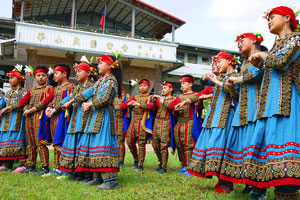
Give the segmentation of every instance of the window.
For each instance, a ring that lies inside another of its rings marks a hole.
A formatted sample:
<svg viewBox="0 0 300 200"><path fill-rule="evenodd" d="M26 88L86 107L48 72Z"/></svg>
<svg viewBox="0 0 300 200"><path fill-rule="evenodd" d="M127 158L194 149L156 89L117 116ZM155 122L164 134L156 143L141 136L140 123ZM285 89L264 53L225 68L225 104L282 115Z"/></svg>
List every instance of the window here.
<svg viewBox="0 0 300 200"><path fill-rule="evenodd" d="M205 64L209 64L209 58L207 57L202 57L202 63Z"/></svg>
<svg viewBox="0 0 300 200"><path fill-rule="evenodd" d="M197 61L197 54L188 54L188 62L191 63L195 63L196 65Z"/></svg>
<svg viewBox="0 0 300 200"><path fill-rule="evenodd" d="M181 61L184 61L184 53L182 52L177 52L177 59Z"/></svg>

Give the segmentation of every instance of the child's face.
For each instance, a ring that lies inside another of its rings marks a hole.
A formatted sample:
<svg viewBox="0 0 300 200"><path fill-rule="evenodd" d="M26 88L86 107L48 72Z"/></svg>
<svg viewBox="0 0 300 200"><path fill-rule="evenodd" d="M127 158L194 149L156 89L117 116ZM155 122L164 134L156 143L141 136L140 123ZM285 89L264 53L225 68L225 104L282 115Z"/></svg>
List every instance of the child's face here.
<svg viewBox="0 0 300 200"><path fill-rule="evenodd" d="M192 89L193 83L189 82L181 82L181 90L184 92L188 92Z"/></svg>
<svg viewBox="0 0 300 200"><path fill-rule="evenodd" d="M88 78L90 74L90 72L84 70L78 69L80 70L77 70L76 74L76 78L78 82L84 83Z"/></svg>
<svg viewBox="0 0 300 200"><path fill-rule="evenodd" d="M9 76L9 80L10 86L14 88L18 87L21 82L19 79L14 76Z"/></svg>
<svg viewBox="0 0 300 200"><path fill-rule="evenodd" d="M35 81L39 84L37 85L45 85L48 80L48 75L46 73L40 72L34 75L34 77Z"/></svg>
<svg viewBox="0 0 300 200"><path fill-rule="evenodd" d="M272 15L268 17L268 27L271 33L276 34L278 34L285 26L287 19L287 17L285 16L280 15L276 14L272 14ZM287 26L289 25L288 23Z"/></svg>
<svg viewBox="0 0 300 200"><path fill-rule="evenodd" d="M172 94L173 89L167 86L163 86L162 89L162 95L167 96Z"/></svg>
<svg viewBox="0 0 300 200"><path fill-rule="evenodd" d="M238 43L239 52L244 55L247 56L248 56L249 52L253 48L253 44L254 46L256 42L255 41L255 40L248 38L243 38L239 40Z"/></svg>
<svg viewBox="0 0 300 200"><path fill-rule="evenodd" d="M66 72L56 71L54 71L54 79L53 79L56 83L60 83L64 81L64 80L67 76Z"/></svg>
<svg viewBox="0 0 300 200"><path fill-rule="evenodd" d="M104 75L110 72L111 68L111 65L108 64L102 61L99 62L101 63L99 63L97 68L98 68L99 73L102 75Z"/></svg>
<svg viewBox="0 0 300 200"><path fill-rule="evenodd" d="M219 69L219 73L226 73L229 65L230 65L231 61L227 59L218 59L217 64L217 65Z"/></svg>
<svg viewBox="0 0 300 200"><path fill-rule="evenodd" d="M144 84L139 84L139 92L142 94L147 94L149 90L150 87L148 85Z"/></svg>
<svg viewBox="0 0 300 200"><path fill-rule="evenodd" d="M212 67L212 72L216 75L220 74L219 73L219 69L217 65L217 62L215 62Z"/></svg>

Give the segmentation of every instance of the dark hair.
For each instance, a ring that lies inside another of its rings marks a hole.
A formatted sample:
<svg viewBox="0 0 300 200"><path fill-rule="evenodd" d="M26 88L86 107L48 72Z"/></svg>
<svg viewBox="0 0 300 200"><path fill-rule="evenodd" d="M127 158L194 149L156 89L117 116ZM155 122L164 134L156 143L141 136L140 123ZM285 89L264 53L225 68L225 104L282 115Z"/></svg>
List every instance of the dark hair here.
<svg viewBox="0 0 300 200"><path fill-rule="evenodd" d="M119 66L118 67L114 69L112 68L111 72L115 77L117 81L118 87L118 92L117 96L120 97L122 97L122 90L123 74L123 70L122 66L120 62L118 62ZM114 56L110 56L114 62L115 60L116 62L116 57Z"/></svg>
<svg viewBox="0 0 300 200"><path fill-rule="evenodd" d="M21 87L24 87L25 85L25 80L20 80L19 78ZM18 72L25 77L25 72L24 68L20 71L22 72L18 71L16 72ZM3 82L2 84L4 85ZM2 87L3 89L3 86Z"/></svg>
<svg viewBox="0 0 300 200"><path fill-rule="evenodd" d="M187 74L184 75L180 77L183 78L184 77L188 77L192 78L193 82L191 83L193 83L192 88L194 87L195 78L191 75Z"/></svg>
<svg viewBox="0 0 300 200"><path fill-rule="evenodd" d="M70 67L66 64L56 64L54 67L55 70L55 67L60 66L68 70L69 72L69 74L67 78L71 77L70 76L71 71Z"/></svg>
<svg viewBox="0 0 300 200"><path fill-rule="evenodd" d="M96 82L98 79L98 75L93 75L94 76L90 75L91 79L92 79ZM93 67L91 64L87 63L85 64L87 64L91 67ZM97 66L96 69L97 71ZM98 74L98 70L97 73Z"/></svg>
<svg viewBox="0 0 300 200"><path fill-rule="evenodd" d="M195 81L194 77L192 75L186 74L184 75L182 75L181 78L186 77L192 78L193 81Z"/></svg>
<svg viewBox="0 0 300 200"><path fill-rule="evenodd" d="M262 45L261 44L259 50L262 51L268 52L268 48Z"/></svg>
<svg viewBox="0 0 300 200"><path fill-rule="evenodd" d="M171 93L172 97L175 91L174 90L174 85L173 87ZM171 82L166 82L168 81L164 82L165 83L163 84L168 83L172 85L173 85Z"/></svg>
<svg viewBox="0 0 300 200"><path fill-rule="evenodd" d="M23 87L25 86L25 82L26 80L23 81L22 80L20 84L22 88ZM22 73L20 74L24 75L25 78L25 73ZM23 70L22 69L22 71L23 71Z"/></svg>
<svg viewBox="0 0 300 200"><path fill-rule="evenodd" d="M40 65L39 65L37 66L36 66L34 70L40 69L44 69L48 71L49 70L48 67Z"/></svg>
<svg viewBox="0 0 300 200"><path fill-rule="evenodd" d="M142 79L138 82L144 81L142 80L149 82L149 83L151 82L147 79Z"/></svg>
<svg viewBox="0 0 300 200"><path fill-rule="evenodd" d="M57 83L53 80L54 78L54 74L51 74L49 75L48 84L54 87L55 87L59 84Z"/></svg>

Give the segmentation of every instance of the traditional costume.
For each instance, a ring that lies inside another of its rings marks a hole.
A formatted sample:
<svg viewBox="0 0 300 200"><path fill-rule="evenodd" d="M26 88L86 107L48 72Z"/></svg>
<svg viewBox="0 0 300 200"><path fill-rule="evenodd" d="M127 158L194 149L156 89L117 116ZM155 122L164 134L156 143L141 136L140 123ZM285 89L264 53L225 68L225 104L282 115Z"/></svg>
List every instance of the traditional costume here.
<svg viewBox="0 0 300 200"><path fill-rule="evenodd" d="M156 119L155 117L152 139L152 145L155 152L158 158L160 164L156 171L159 173L165 173L167 168L168 158L168 149L173 141L173 130L175 123L175 117L169 109L170 105L175 99L174 97L169 97L171 98L165 98L162 104L159 100L158 100L148 105L148 110L153 109L157 110ZM174 89L173 85L170 83L166 83L162 86L167 86Z"/></svg>
<svg viewBox="0 0 300 200"><path fill-rule="evenodd" d="M72 114L70 120L66 137L63 144L59 161L59 169L66 172L70 173L74 172L77 166L78 158L80 154L77 150L80 150L84 133L84 130L86 126L88 118L88 112L83 112L81 109L82 103L72 103ZM67 97L62 100L61 105L63 105L69 101L74 97L80 94L89 88L94 84L88 81L84 83L79 83L74 89ZM80 70L91 72L91 74L96 73L94 68L85 62L83 62L73 68L75 71Z"/></svg>
<svg viewBox="0 0 300 200"><path fill-rule="evenodd" d="M209 177L213 175L218 176L220 172L222 161L224 155L226 142L228 137L231 124L236 105L237 97L232 97L227 86L225 85L225 81L232 76L237 76L236 72L220 75L219 80L224 83L222 87L216 85L215 87L214 96L211 105L210 109L207 114L202 125L203 127L194 149L192 159L189 165L188 169L190 174L201 177ZM235 58L227 52L221 52L217 55L217 59L227 59L231 60L234 66ZM232 188L232 184L228 187Z"/></svg>
<svg viewBox="0 0 300 200"><path fill-rule="evenodd" d="M43 119L43 123L45 126L40 127L39 135L39 139L44 143L48 145L53 144L54 152L54 162L52 174L61 174L59 170L55 170L59 168L59 159L63 142L64 142L65 136L67 134L68 124L70 117L68 111L69 110L63 111L61 107L61 101L70 94L74 90L75 86L74 84L68 82L61 85L56 86L51 94L46 98L51 102L47 106L56 110L49 120L45 115L45 119ZM67 72L67 77L69 79L70 71L67 67L59 66L59 65L54 68L54 71ZM50 119L50 124L45 122L49 122Z"/></svg>
<svg viewBox="0 0 300 200"><path fill-rule="evenodd" d="M21 107L10 112L5 113L1 116L0 133L0 160L4 162L2 167L0 167L0 171L7 170L11 170L13 166L14 160L19 160L18 164L19 168L25 165L25 159L27 158L26 151L26 140L25 123L25 119L23 116L23 110ZM12 89L5 94L5 96L2 96L0 100L0 108L8 107L9 106L18 103L20 99L24 97L27 91L23 87L15 89ZM19 79L24 83L25 77L20 72L17 68L8 73L7 76L13 76Z"/></svg>
<svg viewBox="0 0 300 200"><path fill-rule="evenodd" d="M79 104L88 100L92 102L93 106L89 112L89 114L86 126L80 142L77 147L78 162L74 172L94 172L92 176L96 179L101 179L105 182L115 183L112 187L116 188L120 187L114 182L117 178L117 172L119 172L119 150L117 142L115 119L115 112L113 104L115 98L118 92L118 86L116 78L113 75L105 76L98 80L93 86L81 93L73 97L75 101ZM114 64L114 62L109 55L102 55L98 60L98 62L102 61L110 64Z"/></svg>
<svg viewBox="0 0 300 200"><path fill-rule="evenodd" d="M177 104L186 100L191 99L191 104L186 104L177 111L174 112L174 113L178 120L174 128L174 138L176 147L178 154L179 160L181 163L181 168L180 173L186 173L186 167L188 166L192 156L193 149L197 140L199 136L200 124L200 119L201 115L198 114L196 105L198 101L197 93L192 91L187 93L181 94L170 104L169 110L173 110ZM194 83L194 78L190 76L183 76L180 80L180 82Z"/></svg>
<svg viewBox="0 0 300 200"><path fill-rule="evenodd" d="M154 120L154 116L152 112L148 108L147 103L152 101L152 95L148 94L141 94L132 97L126 102L121 104L121 109L127 109L128 105L127 106L128 102L133 101L140 103L140 107L138 106L134 106L132 115L132 119L128 129L128 132L126 137L126 141L129 148L134 158L134 167L139 171L143 170L143 166L145 158L146 150L146 145L148 134L152 134L153 124ZM150 82L146 80L141 80L138 84L147 84L150 88ZM138 149L137 151L136 144L138 141Z"/></svg>
<svg viewBox="0 0 300 200"><path fill-rule="evenodd" d="M299 76L300 72L300 33L293 32L277 40L272 48L268 53L263 65L264 75L261 87L261 91L256 118L256 126L244 160L245 166L244 165L245 172L243 182L244 183L260 188L267 188L275 186L275 199L299 199L298 187L300 186L300 175L299 171L300 167L299 151L300 141L299 127L300 93L300 80ZM290 16L292 29L293 31L297 28L297 24L294 12L288 7L281 6L272 9L267 15L268 18L273 14L277 14L285 16Z"/></svg>
<svg viewBox="0 0 300 200"><path fill-rule="evenodd" d="M244 172L244 159L248 152L249 144L251 141L255 127L255 114L257 107L258 100L260 95L260 88L262 77L262 72L257 68L252 65L247 61L245 61L242 66L240 71L239 76L243 78L243 82L236 85L237 90L239 90L239 103L237 107L233 118L232 125L227 143L223 162L222 167L219 178L223 180L229 181L235 183L242 183ZM263 37L259 34L245 33L237 36L236 42L244 38L249 38L257 41L258 46L263 40Z"/></svg>
<svg viewBox="0 0 300 200"><path fill-rule="evenodd" d="M35 168L37 155L38 153L41 161L41 167L49 167L49 152L47 146L38 140L38 134L40 123L40 119L43 114L44 110L50 102L46 97L52 92L52 86L47 85L41 86L36 86L29 90L23 98L17 103L12 105L13 110L18 109L25 107L25 109L29 109L35 106L38 111L34 113L27 116L25 120L25 127L27 139L27 152L28 158L26 164L27 168L24 172L33 172L37 170ZM38 73L43 73L47 74L49 69L41 67L37 67L33 73L34 75Z"/></svg>

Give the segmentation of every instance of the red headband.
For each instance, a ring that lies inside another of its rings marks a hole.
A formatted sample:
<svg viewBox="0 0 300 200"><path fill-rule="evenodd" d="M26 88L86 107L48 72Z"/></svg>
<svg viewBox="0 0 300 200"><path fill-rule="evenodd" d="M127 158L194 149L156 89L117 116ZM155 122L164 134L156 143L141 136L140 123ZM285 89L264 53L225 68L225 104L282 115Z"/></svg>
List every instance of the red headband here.
<svg viewBox="0 0 300 200"><path fill-rule="evenodd" d="M194 83L194 79L193 78L188 76L185 76L181 78L180 81L181 82L188 82L191 83L189 82Z"/></svg>
<svg viewBox="0 0 300 200"><path fill-rule="evenodd" d="M212 59L213 62L211 63L214 64L217 60L217 56L213 56Z"/></svg>
<svg viewBox="0 0 300 200"><path fill-rule="evenodd" d="M272 9L271 10L271 11L267 13L265 17L267 18L273 14L277 14L285 16L290 16L291 20L292 30L293 31L295 30L297 26L297 22L295 14L291 8L284 6L278 6L280 7L276 7Z"/></svg>
<svg viewBox="0 0 300 200"><path fill-rule="evenodd" d="M230 54L226 52L219 52L217 55L217 59L228 59L232 61L234 61L234 57Z"/></svg>
<svg viewBox="0 0 300 200"><path fill-rule="evenodd" d="M149 86L150 88L150 82L146 80L142 80L139 82L139 86L141 84L145 84Z"/></svg>
<svg viewBox="0 0 300 200"><path fill-rule="evenodd" d="M101 61L106 63L110 65L114 63L114 62L110 56L108 55L103 55L99 57L97 57L97 62L99 63Z"/></svg>
<svg viewBox="0 0 300 200"><path fill-rule="evenodd" d="M244 33L242 34L237 36L235 42L238 42L240 39L247 38L253 39L257 41L257 44L261 45L259 44L264 41L264 38L260 35L262 34L256 33L256 35L253 33Z"/></svg>
<svg viewBox="0 0 300 200"><path fill-rule="evenodd" d="M172 84L167 82L168 83L164 83L163 86L168 86L170 88L174 89L174 88Z"/></svg>
<svg viewBox="0 0 300 200"><path fill-rule="evenodd" d="M60 66L56 66L54 69L54 71L66 72L68 77L69 77L70 73L70 71L64 67Z"/></svg>
<svg viewBox="0 0 300 200"><path fill-rule="evenodd" d="M48 73L48 69L43 68L39 68L33 71L35 72L33 73L34 75L38 73L42 73L40 72L47 74Z"/></svg>
<svg viewBox="0 0 300 200"><path fill-rule="evenodd" d="M79 65L75 66L76 70L77 70L91 71L91 66L88 64L84 62L80 63Z"/></svg>
<svg viewBox="0 0 300 200"><path fill-rule="evenodd" d="M23 82L25 79L25 77L20 73L16 71L12 71L14 70L10 71L7 75L8 76L13 76L19 79Z"/></svg>
<svg viewBox="0 0 300 200"><path fill-rule="evenodd" d="M238 35L236 38L235 42L237 42L241 39L245 38L249 38L252 39L257 40L256 35L252 33L243 33L245 34Z"/></svg>

